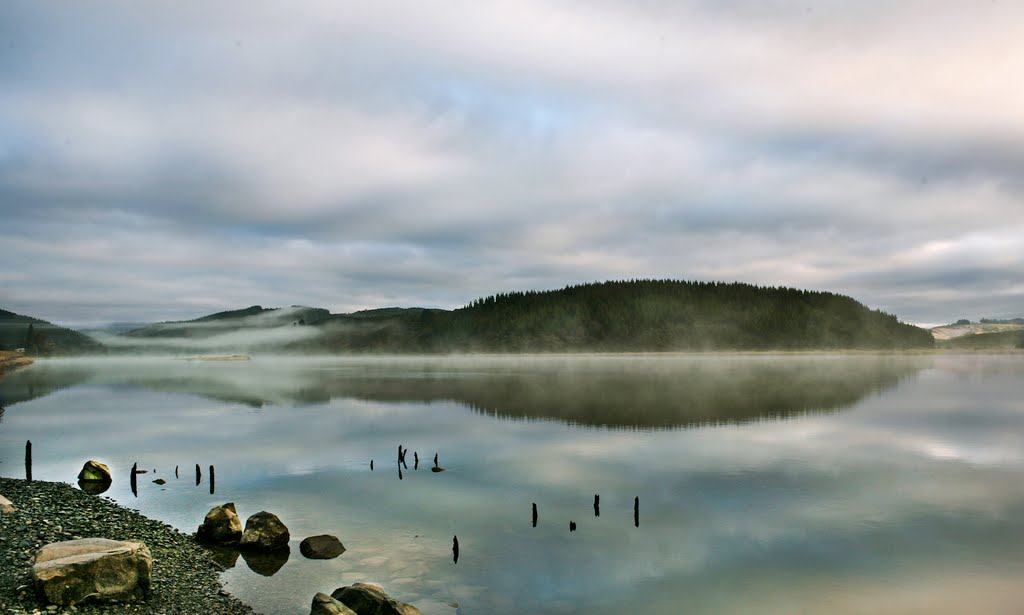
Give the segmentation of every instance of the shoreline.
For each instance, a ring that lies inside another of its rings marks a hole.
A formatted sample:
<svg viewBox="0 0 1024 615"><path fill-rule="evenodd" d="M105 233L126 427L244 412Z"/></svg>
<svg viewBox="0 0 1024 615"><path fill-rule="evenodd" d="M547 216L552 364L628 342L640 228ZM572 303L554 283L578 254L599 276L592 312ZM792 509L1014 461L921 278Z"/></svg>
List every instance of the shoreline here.
<svg viewBox="0 0 1024 615"><path fill-rule="evenodd" d="M19 352L0 351L0 378L7 374L12 372L20 368L30 366L35 362L30 358Z"/></svg>
<svg viewBox="0 0 1024 615"><path fill-rule="evenodd" d="M16 615L47 612L47 604L39 600L32 586L31 569L35 552L44 544L82 537L96 537L144 542L153 554L152 593L147 600L128 604L94 605L90 604L76 605L73 612L85 614L129 613L170 615L176 613L216 613L226 615L256 615L256 611L224 590L220 580L221 568L191 534L186 534L162 522L149 518L106 497L89 495L68 483L34 481L0 477L0 494L12 501L16 511L0 514L0 612ZM58 608L56 612L71 612L70 607Z"/></svg>

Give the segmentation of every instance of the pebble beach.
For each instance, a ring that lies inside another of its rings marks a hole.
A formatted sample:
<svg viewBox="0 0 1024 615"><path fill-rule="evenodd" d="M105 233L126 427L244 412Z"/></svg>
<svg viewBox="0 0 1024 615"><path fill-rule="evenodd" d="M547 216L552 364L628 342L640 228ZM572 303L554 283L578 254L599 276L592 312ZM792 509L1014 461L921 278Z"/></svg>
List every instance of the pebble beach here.
<svg viewBox="0 0 1024 615"><path fill-rule="evenodd" d="M42 613L71 613L82 614L131 613L161 615L253 615L255 611L226 592L219 581L220 568L192 536L126 508L103 496L92 496L67 483L0 478L0 494L13 502L16 511L0 514L0 613L15 615ZM95 537L144 542L153 555L152 594L146 601L126 604L59 607L42 603L37 597L32 584L31 570L35 553L43 544L86 537Z"/></svg>

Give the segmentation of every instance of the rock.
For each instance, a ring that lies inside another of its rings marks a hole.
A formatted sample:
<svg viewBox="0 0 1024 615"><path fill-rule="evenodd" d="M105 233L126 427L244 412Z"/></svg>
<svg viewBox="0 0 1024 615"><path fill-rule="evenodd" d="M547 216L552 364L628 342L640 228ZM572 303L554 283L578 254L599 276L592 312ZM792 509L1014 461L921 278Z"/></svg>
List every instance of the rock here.
<svg viewBox="0 0 1024 615"><path fill-rule="evenodd" d="M436 473L438 472L442 472L446 470L444 467L438 466L432 466L431 471Z"/></svg>
<svg viewBox="0 0 1024 615"><path fill-rule="evenodd" d="M313 598L310 615L359 615L343 604L325 593L319 592Z"/></svg>
<svg viewBox="0 0 1024 615"><path fill-rule="evenodd" d="M216 544L236 543L243 537L241 522L236 512L234 504L229 502L222 505L216 506L209 511L197 532L197 537L206 542Z"/></svg>
<svg viewBox="0 0 1024 615"><path fill-rule="evenodd" d="M32 573L39 592L50 602L57 605L73 605L86 601L109 602L128 602L144 599L149 595L153 560L149 550L143 543L118 541L99 538L86 538L76 540L47 544L37 552Z"/></svg>
<svg viewBox="0 0 1024 615"><path fill-rule="evenodd" d="M346 549L337 537L330 535L318 535L304 539L300 544L300 551L303 556L310 559L332 559L337 557L344 553Z"/></svg>
<svg viewBox="0 0 1024 615"><path fill-rule="evenodd" d="M379 586L363 583L356 583L350 586L341 587L332 592L331 597L348 607L359 615L422 615L421 611L412 605L400 602L386 594Z"/></svg>
<svg viewBox="0 0 1024 615"><path fill-rule="evenodd" d="M4 497L5 496L0 495L0 513L11 513L16 510L11 501Z"/></svg>
<svg viewBox="0 0 1024 615"><path fill-rule="evenodd" d="M287 545L290 538L289 531L276 515L265 511L261 511L249 517L246 522L245 529L239 543L239 548L246 549L268 551L282 547Z"/></svg>
<svg viewBox="0 0 1024 615"><path fill-rule="evenodd" d="M160 478L153 480L152 482L158 485L162 485L166 484L166 481L164 479Z"/></svg>
<svg viewBox="0 0 1024 615"><path fill-rule="evenodd" d="M104 464L94 460L89 460L84 465L77 478L81 481L95 481L108 482L112 481L112 477L109 468Z"/></svg>

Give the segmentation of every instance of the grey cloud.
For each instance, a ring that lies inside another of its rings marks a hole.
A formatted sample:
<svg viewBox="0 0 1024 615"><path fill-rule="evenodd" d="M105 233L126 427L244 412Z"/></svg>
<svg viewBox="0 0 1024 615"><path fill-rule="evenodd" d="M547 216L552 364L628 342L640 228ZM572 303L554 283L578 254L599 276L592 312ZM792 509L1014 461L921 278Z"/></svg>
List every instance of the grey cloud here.
<svg viewBox="0 0 1024 615"><path fill-rule="evenodd" d="M938 3L736 2L638 3L379 4L357 7L321 2L150 6L110 2L97 7L11 2L0 8L0 249L15 255L0 287L4 308L89 321L177 317L252 304L313 304L339 311L385 304L453 307L490 292L625 277L723 278L837 290L915 321L945 322L971 304L974 312L1013 311L1024 295L1012 272L1021 268L1020 243L1004 238L1024 223L1019 201L1024 128L1019 119L1019 39L1012 25L1020 9L948 0ZM928 247L938 242L958 243L962 268Z"/></svg>

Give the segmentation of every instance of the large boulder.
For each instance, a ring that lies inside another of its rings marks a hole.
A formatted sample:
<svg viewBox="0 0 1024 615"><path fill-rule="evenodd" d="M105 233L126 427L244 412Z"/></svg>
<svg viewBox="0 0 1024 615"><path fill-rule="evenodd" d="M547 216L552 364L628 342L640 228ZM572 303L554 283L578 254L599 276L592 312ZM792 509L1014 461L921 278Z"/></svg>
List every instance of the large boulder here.
<svg viewBox="0 0 1024 615"><path fill-rule="evenodd" d="M313 599L311 607L310 615L359 615L339 601L324 593L318 592Z"/></svg>
<svg viewBox="0 0 1024 615"><path fill-rule="evenodd" d="M306 538L300 544L300 553L305 557L311 559L332 559L337 557L345 552L345 548L338 538L332 535L318 535Z"/></svg>
<svg viewBox="0 0 1024 615"><path fill-rule="evenodd" d="M212 508L205 517L197 532L197 537L204 542L215 544L227 544L239 542L243 534L241 522L236 512L234 504L229 502Z"/></svg>
<svg viewBox="0 0 1024 615"><path fill-rule="evenodd" d="M93 460L89 460L84 465L78 476L78 480L83 481L95 481L108 483L112 481L112 476L108 466L100 462Z"/></svg>
<svg viewBox="0 0 1024 615"><path fill-rule="evenodd" d="M13 513L16 509L11 501L4 497L5 496L0 495L0 513Z"/></svg>
<svg viewBox="0 0 1024 615"><path fill-rule="evenodd" d="M356 583L350 586L341 587L332 592L331 597L353 610L358 615L422 615L421 611L412 605L400 602L386 594L383 589L376 585L363 583Z"/></svg>
<svg viewBox="0 0 1024 615"><path fill-rule="evenodd" d="M287 545L290 538L290 534L287 528L276 515L265 511L261 511L249 517L246 522L245 528L239 543L239 548L262 551L268 551L280 548Z"/></svg>
<svg viewBox="0 0 1024 615"><path fill-rule="evenodd" d="M149 550L143 543L118 541L99 538L86 538L44 545L37 553L32 574L40 594L55 605L73 605L88 601L101 602L129 602L144 599L149 595L153 560Z"/></svg>

